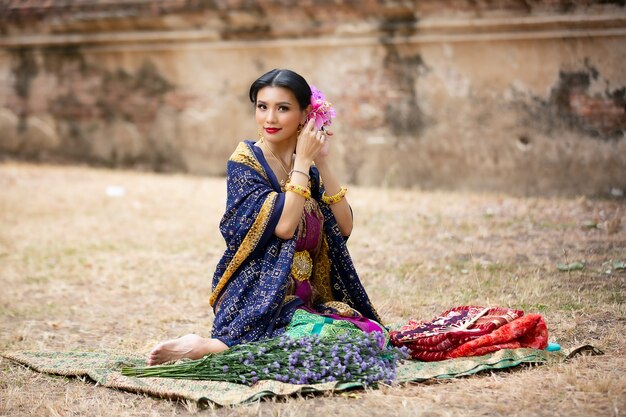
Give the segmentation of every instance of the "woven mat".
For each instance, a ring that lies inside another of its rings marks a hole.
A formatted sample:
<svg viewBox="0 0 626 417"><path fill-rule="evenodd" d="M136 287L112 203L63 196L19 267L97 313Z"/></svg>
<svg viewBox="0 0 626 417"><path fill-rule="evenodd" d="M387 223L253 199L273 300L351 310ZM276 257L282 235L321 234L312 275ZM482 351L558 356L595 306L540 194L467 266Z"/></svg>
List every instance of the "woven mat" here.
<svg viewBox="0 0 626 417"><path fill-rule="evenodd" d="M295 385L272 380L260 381L251 387L227 382L183 380L166 378L139 378L122 376L118 369L124 366L145 366L145 358L130 354L118 354L102 352L58 352L17 351L0 353L1 356L25 365L39 372L57 375L87 377L100 385L164 398L185 399L204 403L209 402L223 406L234 405L257 400L264 397L285 396L296 394L335 392L363 386L359 383L341 383L333 382L309 385ZM563 354L531 349L517 349L513 350L503 350L480 357L462 358L436 362L407 361L397 368L397 381L401 383L423 381L435 378L452 378L474 374L481 371L507 368L526 363L537 364L563 360Z"/></svg>

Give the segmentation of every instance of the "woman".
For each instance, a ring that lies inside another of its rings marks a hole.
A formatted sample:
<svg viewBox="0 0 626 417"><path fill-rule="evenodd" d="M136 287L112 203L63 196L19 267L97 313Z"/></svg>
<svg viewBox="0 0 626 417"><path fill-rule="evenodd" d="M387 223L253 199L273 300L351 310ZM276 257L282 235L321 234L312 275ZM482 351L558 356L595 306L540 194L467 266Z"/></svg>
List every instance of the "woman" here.
<svg viewBox="0 0 626 417"><path fill-rule="evenodd" d="M328 161L331 133L316 128L314 119L307 120L312 109L312 90L303 77L293 71L276 69L263 75L252 84L249 95L256 108L255 112L261 138L258 142L247 141L241 142L227 163L227 206L220 227L228 248L216 268L210 302L216 314L211 339L192 334L159 344L150 354L148 362L152 365L183 358L197 359L209 353L217 353L237 344L278 336L286 331L295 337L313 333L330 335L341 332L385 331L359 280L346 247L346 241L352 230L352 213L345 195L346 189L341 187Z"/></svg>

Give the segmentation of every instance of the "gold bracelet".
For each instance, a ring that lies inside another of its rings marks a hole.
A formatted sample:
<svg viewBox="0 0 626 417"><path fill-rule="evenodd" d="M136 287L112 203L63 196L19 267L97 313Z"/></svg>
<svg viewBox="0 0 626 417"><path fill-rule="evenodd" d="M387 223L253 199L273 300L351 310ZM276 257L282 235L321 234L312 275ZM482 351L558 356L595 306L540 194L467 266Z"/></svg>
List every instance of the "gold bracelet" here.
<svg viewBox="0 0 626 417"><path fill-rule="evenodd" d="M321 198L322 202L328 205L332 205L337 203L341 201L345 196L347 192L347 188L341 187L338 193L332 196L329 196L324 192Z"/></svg>
<svg viewBox="0 0 626 417"><path fill-rule="evenodd" d="M290 179L293 173L299 173L307 177L307 180L310 180L310 175L307 173L306 172L294 169L292 169L289 175Z"/></svg>
<svg viewBox="0 0 626 417"><path fill-rule="evenodd" d="M285 192L290 191L306 199L312 198L311 197L311 192L309 188L301 185L292 183L290 181L286 183L285 188Z"/></svg>

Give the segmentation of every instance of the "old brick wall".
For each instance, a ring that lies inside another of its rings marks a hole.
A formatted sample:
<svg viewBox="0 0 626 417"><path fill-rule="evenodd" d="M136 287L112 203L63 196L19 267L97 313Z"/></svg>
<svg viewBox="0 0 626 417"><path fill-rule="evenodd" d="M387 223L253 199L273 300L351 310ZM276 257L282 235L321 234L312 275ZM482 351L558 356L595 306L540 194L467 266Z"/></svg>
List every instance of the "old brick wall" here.
<svg viewBox="0 0 626 417"><path fill-rule="evenodd" d="M604 195L626 189L626 10L624 1L396 1L386 0L350 1L226 0L210 2L173 0L154 2L134 0L50 1L42 5L10 0L0 6L0 154L38 160L84 161L111 166L138 166L163 171L224 174L226 158L240 139L257 137L252 108L246 95L250 84L259 74L276 67L293 68L325 92L337 109L335 162L347 182L370 185L493 190L524 194L575 194Z"/></svg>

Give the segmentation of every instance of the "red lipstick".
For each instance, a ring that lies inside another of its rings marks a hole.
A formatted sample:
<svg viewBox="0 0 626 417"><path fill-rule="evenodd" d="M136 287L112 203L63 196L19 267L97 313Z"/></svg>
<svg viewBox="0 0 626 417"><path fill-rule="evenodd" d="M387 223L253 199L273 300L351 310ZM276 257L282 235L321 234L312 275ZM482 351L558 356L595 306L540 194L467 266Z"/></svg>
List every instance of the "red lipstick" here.
<svg viewBox="0 0 626 417"><path fill-rule="evenodd" d="M264 130L269 134L274 134L281 130L280 128L265 128Z"/></svg>

